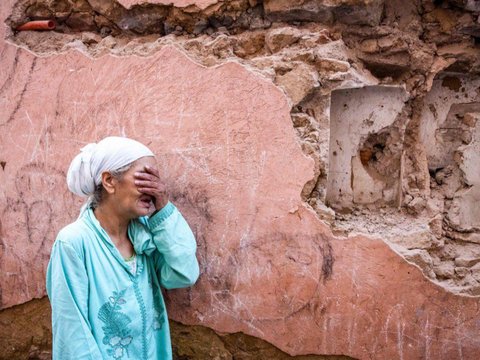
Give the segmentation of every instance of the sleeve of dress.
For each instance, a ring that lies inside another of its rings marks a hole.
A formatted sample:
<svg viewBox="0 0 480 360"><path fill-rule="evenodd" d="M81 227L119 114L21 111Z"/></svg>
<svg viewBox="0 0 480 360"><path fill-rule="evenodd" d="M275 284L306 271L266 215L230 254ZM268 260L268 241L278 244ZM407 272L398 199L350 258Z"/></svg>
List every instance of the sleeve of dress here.
<svg viewBox="0 0 480 360"><path fill-rule="evenodd" d="M59 359L66 360L73 359L77 360L82 359L95 360L103 358L99 349L93 337L88 318L88 279L83 261L71 245L58 238L53 247L51 256L47 271L46 286L51 305L52 311L53 359Z"/></svg>
<svg viewBox="0 0 480 360"><path fill-rule="evenodd" d="M196 242L193 234L189 226L184 218L175 206L169 201L166 206L151 217L148 221L150 231L153 237L153 241L159 253L156 263L156 269L159 276L161 285L167 289L180 288L191 286L195 283L199 275L199 267L196 255Z"/></svg>

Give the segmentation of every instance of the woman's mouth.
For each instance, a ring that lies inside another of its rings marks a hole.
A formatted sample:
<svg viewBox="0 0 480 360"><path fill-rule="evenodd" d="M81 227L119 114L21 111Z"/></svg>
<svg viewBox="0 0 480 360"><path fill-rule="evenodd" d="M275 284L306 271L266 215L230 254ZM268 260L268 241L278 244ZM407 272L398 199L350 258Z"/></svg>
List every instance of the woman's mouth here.
<svg viewBox="0 0 480 360"><path fill-rule="evenodd" d="M139 200L141 205L144 207L149 208L150 208L153 202L152 200L153 200L151 196L141 196Z"/></svg>

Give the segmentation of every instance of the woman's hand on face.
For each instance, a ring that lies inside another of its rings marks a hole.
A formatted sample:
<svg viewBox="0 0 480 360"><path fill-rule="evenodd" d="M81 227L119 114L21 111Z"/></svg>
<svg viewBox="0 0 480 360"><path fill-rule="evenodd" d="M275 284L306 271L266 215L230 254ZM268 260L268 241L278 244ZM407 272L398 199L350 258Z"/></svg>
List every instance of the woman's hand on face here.
<svg viewBox="0 0 480 360"><path fill-rule="evenodd" d="M169 197L166 191L165 186L161 183L157 169L153 168L150 166L146 165L143 171L134 173L135 180L135 184L137 187L139 192L152 196L152 198L156 211L160 210L168 203Z"/></svg>

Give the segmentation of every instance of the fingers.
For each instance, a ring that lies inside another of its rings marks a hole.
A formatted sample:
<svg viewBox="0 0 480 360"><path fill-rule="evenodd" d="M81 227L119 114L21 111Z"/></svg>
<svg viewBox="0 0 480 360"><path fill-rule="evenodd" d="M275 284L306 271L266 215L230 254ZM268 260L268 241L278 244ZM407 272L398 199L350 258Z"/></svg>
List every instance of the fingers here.
<svg viewBox="0 0 480 360"><path fill-rule="evenodd" d="M159 178L151 174L144 172L136 172L134 175L135 178L141 180L145 180L154 182L159 180Z"/></svg>
<svg viewBox="0 0 480 360"><path fill-rule="evenodd" d="M159 177L160 176L158 171L157 169L152 167L148 165L145 166L145 171L155 176L155 177Z"/></svg>
<svg viewBox="0 0 480 360"><path fill-rule="evenodd" d="M141 187L146 187L159 190L164 187L162 186L157 182L155 181L141 180L135 180L135 185L140 188Z"/></svg>
<svg viewBox="0 0 480 360"><path fill-rule="evenodd" d="M160 190L160 189L148 187L137 187L137 190L141 193L149 195L155 198L159 198L164 196L166 195L166 191L163 189Z"/></svg>
<svg viewBox="0 0 480 360"><path fill-rule="evenodd" d="M168 202L168 194L166 190L166 186L160 181L159 173L157 169L151 166L146 165L143 170L134 173L134 182L139 192L147 195L151 196L156 210L162 209Z"/></svg>
<svg viewBox="0 0 480 360"><path fill-rule="evenodd" d="M158 191L155 190L155 189L144 187L142 187L137 188L139 192L140 192L144 194L152 196L154 198L156 198L158 195Z"/></svg>

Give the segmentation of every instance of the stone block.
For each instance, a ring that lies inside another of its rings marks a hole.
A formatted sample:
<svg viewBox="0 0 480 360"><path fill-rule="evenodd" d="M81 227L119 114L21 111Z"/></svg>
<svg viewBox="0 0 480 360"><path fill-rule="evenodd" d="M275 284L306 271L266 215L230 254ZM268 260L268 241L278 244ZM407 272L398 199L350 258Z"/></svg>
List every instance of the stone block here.
<svg viewBox="0 0 480 360"><path fill-rule="evenodd" d="M314 68L304 64L299 64L286 74L277 76L276 83L284 89L293 106L299 103L316 88L319 87L318 76Z"/></svg>
<svg viewBox="0 0 480 360"><path fill-rule="evenodd" d="M379 47L377 39L366 39L361 42L359 48L362 51L366 53L374 53L378 51L379 49Z"/></svg>
<svg viewBox="0 0 480 360"><path fill-rule="evenodd" d="M411 249L403 253L406 259L414 263L421 268L425 275L431 278L436 278L436 274L433 270L433 262L431 257L427 251L422 249Z"/></svg>
<svg viewBox="0 0 480 360"><path fill-rule="evenodd" d="M471 267L480 262L480 257L474 257L466 255L462 255L462 256L455 258L455 265L458 267L464 267L468 268Z"/></svg>
<svg viewBox="0 0 480 360"><path fill-rule="evenodd" d="M157 4L169 6L172 5L179 8L195 7L203 10L213 5L217 4L220 0L118 0L118 3L128 9L136 5ZM94 0L97 1L102 1L100 0Z"/></svg>
<svg viewBox="0 0 480 360"><path fill-rule="evenodd" d="M464 267L456 267L455 270L455 274L460 278L465 278L466 276L470 274L470 270L468 268Z"/></svg>
<svg viewBox="0 0 480 360"><path fill-rule="evenodd" d="M301 38L302 34L297 28L289 27L281 27L268 31L265 37L265 42L268 49L273 53L277 52L282 49L296 42Z"/></svg>
<svg viewBox="0 0 480 360"><path fill-rule="evenodd" d="M439 278L447 278L452 279L455 275L455 265L453 261L445 261L443 262L442 262L438 265L434 267L434 271Z"/></svg>
<svg viewBox="0 0 480 360"><path fill-rule="evenodd" d="M473 277L476 281L480 282L480 263L477 263L471 267L470 270Z"/></svg>
<svg viewBox="0 0 480 360"><path fill-rule="evenodd" d="M328 23L334 20L346 24L369 25L378 25L383 11L384 0L364 0L360 1L354 0L337 0L333 1L297 0L293 1L279 0L264 0L265 13L274 19L284 21L314 21Z"/></svg>
<svg viewBox="0 0 480 360"><path fill-rule="evenodd" d="M324 71L325 72L344 73L350 70L350 65L348 62L334 59L324 58L317 58L315 64L316 69L318 70L321 75Z"/></svg>
<svg viewBox="0 0 480 360"><path fill-rule="evenodd" d="M407 249L429 249L433 247L437 242L437 240L432 232L427 228L426 229L409 232L406 232L400 235L395 236L395 243L396 243Z"/></svg>

